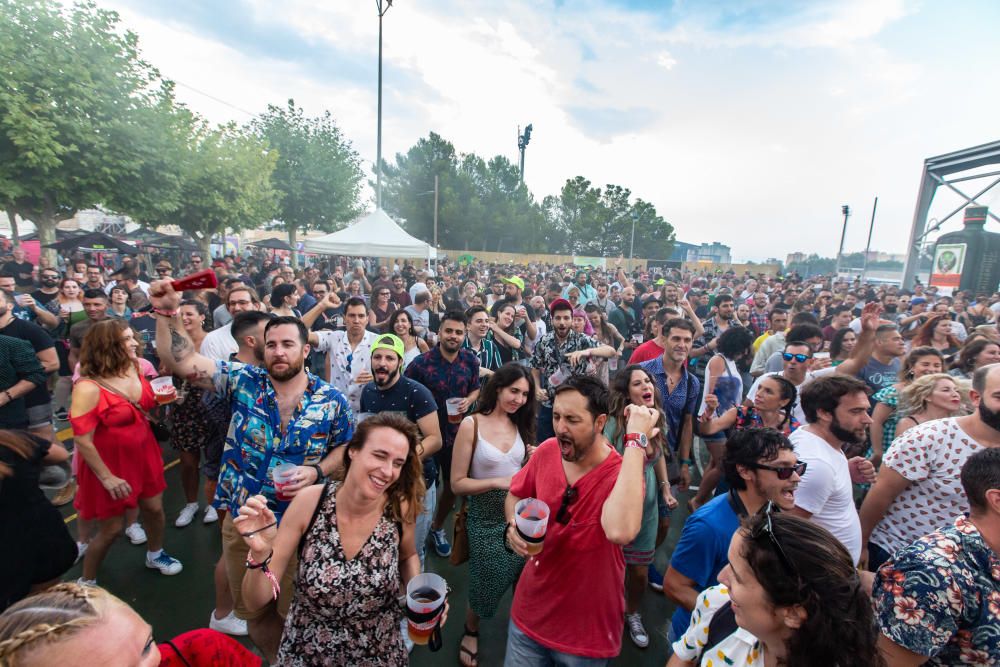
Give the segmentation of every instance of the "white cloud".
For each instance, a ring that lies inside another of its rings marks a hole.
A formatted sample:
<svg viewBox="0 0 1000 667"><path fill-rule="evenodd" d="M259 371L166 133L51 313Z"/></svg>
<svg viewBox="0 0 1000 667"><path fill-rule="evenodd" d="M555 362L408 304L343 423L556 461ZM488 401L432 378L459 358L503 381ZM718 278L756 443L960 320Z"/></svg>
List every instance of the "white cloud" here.
<svg viewBox="0 0 1000 667"><path fill-rule="evenodd" d="M656 61L658 65L669 71L677 64L677 60L668 52L664 51L658 55Z"/></svg>

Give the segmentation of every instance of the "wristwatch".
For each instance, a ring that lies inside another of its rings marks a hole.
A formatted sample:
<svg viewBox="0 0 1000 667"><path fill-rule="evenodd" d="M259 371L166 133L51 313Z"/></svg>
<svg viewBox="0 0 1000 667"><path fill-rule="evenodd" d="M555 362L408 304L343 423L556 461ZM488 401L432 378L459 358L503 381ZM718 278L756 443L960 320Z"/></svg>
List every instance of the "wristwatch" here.
<svg viewBox="0 0 1000 667"><path fill-rule="evenodd" d="M326 476L319 464L312 464L312 468L317 472L317 478L314 484L324 483Z"/></svg>
<svg viewBox="0 0 1000 667"><path fill-rule="evenodd" d="M644 449L648 446L648 441L647 436L643 433L626 433L624 440L624 447L627 448L634 447Z"/></svg>

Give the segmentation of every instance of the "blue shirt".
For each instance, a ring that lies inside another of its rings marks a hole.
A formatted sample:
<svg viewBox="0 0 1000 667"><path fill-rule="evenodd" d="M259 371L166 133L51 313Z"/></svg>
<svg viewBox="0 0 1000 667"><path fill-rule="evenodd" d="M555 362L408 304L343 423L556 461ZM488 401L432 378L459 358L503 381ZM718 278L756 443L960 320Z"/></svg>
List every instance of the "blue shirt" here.
<svg viewBox="0 0 1000 667"><path fill-rule="evenodd" d="M701 385L699 380L689 373L686 366L682 366L681 379L672 393L668 391L666 375L664 369L662 356L658 356L654 359L638 364L644 369L651 373L659 389L663 402L663 409L668 428L666 436L670 446L674 451L678 450L680 431L684 415L689 414L697 419L697 410L701 395Z"/></svg>
<svg viewBox="0 0 1000 667"><path fill-rule="evenodd" d="M719 583L717 577L720 572L728 563L728 551L732 538L740 524L740 519L731 504L729 493L714 498L691 515L684 524L680 538L672 555L670 566L679 573L695 582L695 588L700 591ZM691 613L679 605L672 618L672 627L676 637L681 637L689 627Z"/></svg>
<svg viewBox="0 0 1000 667"><path fill-rule="evenodd" d="M232 415L221 460L221 468L213 506L229 510L234 516L250 496L263 493L279 521L289 502L277 500L273 482L273 468L279 464L310 465L317 464L336 447L347 443L353 435L353 417L347 399L332 386L312 374L308 374L308 385L285 430L281 431L281 419L275 392L266 369L236 362L217 361L213 380L215 393L230 403Z"/></svg>

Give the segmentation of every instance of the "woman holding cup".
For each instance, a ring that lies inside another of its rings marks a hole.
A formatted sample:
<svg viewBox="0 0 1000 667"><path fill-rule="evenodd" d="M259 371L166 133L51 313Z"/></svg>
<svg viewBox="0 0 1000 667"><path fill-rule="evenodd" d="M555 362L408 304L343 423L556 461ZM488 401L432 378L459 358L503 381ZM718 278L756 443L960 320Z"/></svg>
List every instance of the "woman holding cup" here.
<svg viewBox="0 0 1000 667"><path fill-rule="evenodd" d="M296 587L278 653L277 665L346 665L369 664L405 665L409 662L400 629L403 614L398 597L420 570L414 539L415 520L422 508L425 490L418 448L418 428L402 416L384 412L361 423L348 444L343 466L335 479L298 491L284 515L279 530L263 496L252 496L240 510L235 522L250 549L242 587L244 599L251 610L265 605L278 594L278 585L294 552L299 554ZM438 623L445 623L447 605Z"/></svg>
<svg viewBox="0 0 1000 667"><path fill-rule="evenodd" d="M504 549L503 538L506 528L504 504L512 476L522 468L534 447L537 406L534 382L529 369L517 363L506 363L492 374L482 391L476 413L464 419L456 435L451 472L451 485L455 494L467 497L468 509L466 527L469 546L469 601L459 655L461 663L467 667L477 666L479 625L482 618L493 618L501 599L517 580L524 565L522 558Z"/></svg>

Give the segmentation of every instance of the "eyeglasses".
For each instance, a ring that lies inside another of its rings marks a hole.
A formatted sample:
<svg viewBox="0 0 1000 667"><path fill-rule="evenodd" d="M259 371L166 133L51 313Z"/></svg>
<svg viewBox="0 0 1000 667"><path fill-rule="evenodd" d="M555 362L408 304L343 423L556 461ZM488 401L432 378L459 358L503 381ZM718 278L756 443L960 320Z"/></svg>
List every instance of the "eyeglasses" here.
<svg viewBox="0 0 1000 667"><path fill-rule="evenodd" d="M807 462L798 462L792 466L771 466L764 464L754 464L748 467L767 470L775 472L779 480L787 480L795 473L801 477L805 474L807 467Z"/></svg>
<svg viewBox="0 0 1000 667"><path fill-rule="evenodd" d="M751 539L758 539L762 533L766 534L771 542L774 546L780 560L788 573L796 577L799 576L796 569L788 557L773 530L772 518L775 507L773 501L768 501L763 511L765 521L757 528L750 533Z"/></svg>
<svg viewBox="0 0 1000 667"><path fill-rule="evenodd" d="M811 358L811 355L803 354L801 353L795 354L784 352L781 357L786 361L792 361L793 359L800 363L804 363Z"/></svg>
<svg viewBox="0 0 1000 667"><path fill-rule="evenodd" d="M568 484L563 495L561 504L555 518L558 523L562 525L567 524L571 517L569 510L569 506L573 504L577 499L578 493L578 489Z"/></svg>

